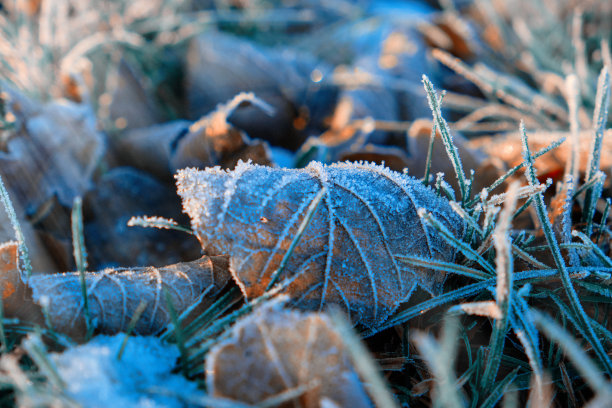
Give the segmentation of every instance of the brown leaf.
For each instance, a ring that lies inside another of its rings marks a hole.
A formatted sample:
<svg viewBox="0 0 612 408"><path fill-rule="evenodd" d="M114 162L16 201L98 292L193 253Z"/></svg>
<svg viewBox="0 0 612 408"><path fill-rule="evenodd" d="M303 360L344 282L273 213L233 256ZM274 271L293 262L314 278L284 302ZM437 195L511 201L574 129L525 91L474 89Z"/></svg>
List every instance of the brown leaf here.
<svg viewBox="0 0 612 408"><path fill-rule="evenodd" d="M217 165L228 167L226 163L233 163L237 162L236 156L244 155L254 145L244 132L227 122L228 117L236 110L245 106L255 105L270 115L274 109L251 93L240 93L224 104L218 105L216 109L191 125L188 132L183 135L174 142L176 146L170 158L170 166L173 171L186 167L194 166L203 167ZM253 160L260 160L259 164L270 164L271 162L267 155L253 156ZM266 115L262 111L261 115Z"/></svg>
<svg viewBox="0 0 612 408"><path fill-rule="evenodd" d="M167 179L171 174L170 163L170 159L173 153L175 141L187 132L192 122L184 120L175 120L147 127L127 131L117 139L115 149L122 163L148 172L162 180Z"/></svg>
<svg viewBox="0 0 612 408"><path fill-rule="evenodd" d="M324 397L342 407L368 407L372 406L351 364L340 334L334 329L329 319L324 314L303 313L267 306L260 309L236 324L229 339L221 342L211 350L206 362L208 391L215 397L223 397L255 405L287 391L304 386L304 391L300 396L281 405L287 407L319 408Z"/></svg>
<svg viewBox="0 0 612 408"><path fill-rule="evenodd" d="M502 135L495 135L491 137L483 137L472 140L467 144L472 148L478 148L492 157L499 158L510 168L519 164L523 161L521 143L521 135L515 132ZM571 143L567 139L563 144L535 160L534 164L539 178L544 181L548 178L559 181L562 177L571 154ZM570 138L569 132L557 131L536 131L529 134L529 148L534 153L549 146L554 142L564 137ZM607 130L603 138L600 167L610 178L612 166L612 130ZM582 158L579 163L579 171L584 175L588 163L584 158L588 157L591 147L591 141L593 134L591 130L580 131L578 144L580 148L579 157Z"/></svg>
<svg viewBox="0 0 612 408"><path fill-rule="evenodd" d="M232 122L245 131L253 138L260 138L285 147L296 148L302 142L292 123L297 116L296 106L298 97L310 84L309 72L302 72L299 65L308 59L302 54L297 58L265 48L246 40L220 32L208 31L191 40L187 56L186 77L186 86L190 117L195 118L200 117L214 109L216 105L229 99L240 92L254 92L265 101L274 107L275 113L272 118L261 115L259 111L252 109L245 109L233 115Z"/></svg>
<svg viewBox="0 0 612 408"><path fill-rule="evenodd" d="M15 241L9 241L0 244L0 290L2 291L3 311L5 317L15 317L29 321L38 323L42 323L44 320L39 306L32 301L31 295L31 291L22 281L19 266L19 254L18 243Z"/></svg>
<svg viewBox="0 0 612 408"><path fill-rule="evenodd" d="M158 333L171 321L162 288L167 289L175 310L180 313L190 306L204 293L212 299L229 280L227 256L205 257L195 261L175 264L160 268L144 267L127 269L119 268L85 273L90 315L98 332L110 334L125 330L136 309L143 300L147 305L134 329L134 333L142 335ZM10 242L0 246L0 281L2 285L5 316L16 317L35 323L44 324L40 305L46 305L50 322L53 329L81 340L86 332L79 274L75 272L45 275L32 275L25 284L20 278L17 257L17 243Z"/></svg>
<svg viewBox="0 0 612 408"><path fill-rule="evenodd" d="M287 290L296 305L317 311L330 303L344 307L354 321L373 328L382 323L410 295L417 285L435 295L440 293L446 274L422 269L411 269L395 261L396 257L408 254L448 261L454 258L455 250L440 237L435 229L427 226L417 215L417 209L426 208L454 233L459 236L463 233L463 222L451 209L447 201L438 197L418 180L375 165L358 163L344 163L326 166L313 162L304 169L274 169L241 162L234 171L223 171L218 167L204 170L186 169L178 172L178 192L183 200L184 209L192 221L192 227L208 254L230 254L230 270L248 298L257 297L265 291L291 244L310 204L322 189L326 191L304 234L290 256L280 277L290 279Z"/></svg>
<svg viewBox="0 0 612 408"><path fill-rule="evenodd" d="M50 272L57 271L57 265L52 253L47 249L44 237L40 236L27 219L25 215L25 210L20 206L22 205L14 200L12 201L18 221L27 244L33 268L40 271ZM4 242L16 239L15 233L10 220L4 208L0 208L0 242ZM16 195L9 189L9 194L11 198Z"/></svg>
<svg viewBox="0 0 612 408"><path fill-rule="evenodd" d="M394 147L387 147L369 144L360 149L350 152L346 152L340 156L340 161L344 161L359 162L357 161L373 162L378 164L382 164L397 172L401 172L409 166L409 160L404 151L401 149Z"/></svg>
<svg viewBox="0 0 612 408"><path fill-rule="evenodd" d="M175 121L129 131L117 140L117 150L123 163L148 171L161 179L166 179L178 169L190 166L201 167L220 165L225 168L233 168L238 161L251 159L254 163L265 164L272 164L266 142L250 139L244 132L227 122L228 116L236 110L241 110L248 106L255 105L260 107L259 114L263 116L271 112L271 108L252 94L240 93L224 104L217 105L216 109L194 122L182 121Z"/></svg>

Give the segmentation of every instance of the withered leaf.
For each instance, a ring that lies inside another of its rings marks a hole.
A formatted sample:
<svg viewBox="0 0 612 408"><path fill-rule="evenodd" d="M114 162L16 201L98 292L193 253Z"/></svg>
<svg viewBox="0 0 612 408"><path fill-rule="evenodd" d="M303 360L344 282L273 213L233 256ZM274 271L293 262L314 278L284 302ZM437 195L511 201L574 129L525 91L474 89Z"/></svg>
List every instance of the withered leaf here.
<svg viewBox="0 0 612 408"><path fill-rule="evenodd" d="M217 167L204 170L185 169L178 172L178 192L183 200L184 210L191 217L192 227L208 254L230 254L230 271L248 298L257 297L265 291L291 244L311 202L322 189L326 191L310 222L278 279L290 279L286 289L297 306L318 310L331 303L342 306L354 322L374 328L388 318L401 302L406 301L417 285L434 295L440 293L445 277L443 273L411 268L397 262L395 257L409 255L451 261L456 251L418 217L417 209L426 208L457 236L463 233L463 222L451 209L447 201L438 197L418 180L373 164L363 163L343 163L325 166L313 161L304 169L276 169L241 162L234 171L224 171Z"/></svg>
<svg viewBox="0 0 612 408"><path fill-rule="evenodd" d="M194 122L179 120L128 131L117 142L117 149L123 162L127 164L147 171L162 179L170 178L177 169L192 166L202 167L220 165L225 168L233 168L240 159L251 159L258 164L271 164L267 143L249 138L246 133L230 124L227 119L235 111L253 105L260 108L259 114L265 116L273 109L251 93L239 93L226 103L217 105L216 109Z"/></svg>
<svg viewBox="0 0 612 408"><path fill-rule="evenodd" d="M550 178L558 181L562 178L566 165L570 158L571 152L570 133L562 131L537 131L529 133L529 148L533 152L543 149L564 137L569 139L545 155L535 160L534 164L539 178L543 180ZM490 137L486 136L471 140L468 144L469 147L480 149L491 157L499 158L510 168L519 164L523 161L521 145L521 134L516 132L511 132L504 134L499 134ZM612 173L612 130L608 129L604 135L601 150L600 167L609 178ZM586 158L590 152L590 144L593 136L591 129L579 132L579 158ZM578 165L579 171L582 175L586 172L588 161L584 159L580 159Z"/></svg>
<svg viewBox="0 0 612 408"><path fill-rule="evenodd" d="M255 43L223 32L208 30L191 40L187 55L185 78L189 117L198 118L214 109L216 105L225 101L240 92L254 92L274 108L275 113L272 118L261 115L258 110L248 108L232 114L232 122L239 128L245 130L250 137L262 139L287 148L296 149L303 140L301 135L294 126L294 120L297 116L296 108L308 99L307 94L314 91L309 75L318 64L303 51L297 56L289 49L275 50L262 47ZM318 97L315 101L321 104L327 103L325 98Z"/></svg>
<svg viewBox="0 0 612 408"><path fill-rule="evenodd" d="M194 261L175 264L159 268L149 267L107 269L96 272L86 272L85 277L90 315L98 332L109 334L124 331L141 302L146 302L146 307L134 329L134 333L141 335L154 334L162 330L170 321L168 306L163 293L164 288L168 291L174 308L179 314L190 306L204 293L212 299L229 280L227 256L210 257L206 256ZM86 328L79 274L75 272L44 275L33 275L24 283L20 278L17 256L17 243L9 242L0 246L0 281L6 317L16 317L39 324L45 324L41 311L43 304L47 310L50 324L55 330L79 339L85 336Z"/></svg>
<svg viewBox="0 0 612 408"><path fill-rule="evenodd" d="M212 349L206 361L208 390L214 397L225 397L254 405L286 391L302 387L305 391L295 400L286 402L282 407L318 408L325 398L340 406L357 408L372 406L351 364L340 334L335 330L326 315L282 310L276 305L263 307L235 325L230 338L220 343Z"/></svg>

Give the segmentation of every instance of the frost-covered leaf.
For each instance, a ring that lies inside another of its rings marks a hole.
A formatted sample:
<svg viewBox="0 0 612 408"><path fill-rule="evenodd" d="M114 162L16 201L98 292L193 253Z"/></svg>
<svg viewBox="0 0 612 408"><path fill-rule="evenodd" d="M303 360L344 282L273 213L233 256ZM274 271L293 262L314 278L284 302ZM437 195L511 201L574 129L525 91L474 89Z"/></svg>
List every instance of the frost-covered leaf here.
<svg viewBox="0 0 612 408"><path fill-rule="evenodd" d="M176 313L181 313L194 303L202 295L212 299L229 280L227 257L222 256L212 257L205 256L196 261L180 263L159 268L143 267L126 269L118 268L85 273L90 316L98 332L110 334L125 330L141 301L147 304L134 329L134 333L143 335L159 333L171 320L163 290L167 290ZM41 310L46 309L50 323L53 329L77 338L84 337L86 330L82 294L78 272L43 275L32 275L26 283L20 280L17 258L17 243L9 242L0 246L0 281L2 285L5 316L16 317L39 324L45 324Z"/></svg>
<svg viewBox="0 0 612 408"><path fill-rule="evenodd" d="M275 304L260 309L236 324L229 339L221 342L211 350L206 362L208 391L215 397L225 397L251 404L256 404L292 390L303 390L294 400L290 400L281 406L311 408L320 407L324 399L330 400L338 406L355 408L372 406L352 366L342 339L326 315L283 310Z"/></svg>
<svg viewBox="0 0 612 408"><path fill-rule="evenodd" d="M318 310L331 303L345 308L353 322L375 327L385 321L401 302L406 300L418 284L433 295L440 293L445 277L444 273L410 267L396 262L396 256L418 256L451 262L456 251L440 237L435 229L425 224L416 213L419 208L426 208L458 237L463 233L463 222L451 209L446 200L439 198L416 179L367 163L345 163L326 166L314 162L304 169L276 169L245 163L239 164L234 171L222 171L219 167L203 170L185 169L178 173L178 191L182 198L185 210L192 220L192 228L209 254L229 254L231 271L248 298L257 297L265 291L289 248L313 200L322 189L326 191L302 237L289 258L279 278L290 280L287 291L299 307Z"/></svg>

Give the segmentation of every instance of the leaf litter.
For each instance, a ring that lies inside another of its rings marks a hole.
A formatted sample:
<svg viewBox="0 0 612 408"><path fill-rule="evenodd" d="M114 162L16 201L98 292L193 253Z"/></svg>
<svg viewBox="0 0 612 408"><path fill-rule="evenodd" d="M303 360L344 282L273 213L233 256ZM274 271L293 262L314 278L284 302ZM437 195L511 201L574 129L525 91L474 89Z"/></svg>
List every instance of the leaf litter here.
<svg viewBox="0 0 612 408"><path fill-rule="evenodd" d="M356 2L215 2L121 1L96 5L71 1L7 2L1 10L0 163L3 202L8 212L1 230L2 286L0 374L9 391L0 395L1 405L77 405L69 387L80 380L57 367L53 351L75 352L77 365L96 355L100 332L125 331L117 358L125 358L146 343L132 337L150 331L161 335L160 350L167 348L168 365L199 381L199 390L137 389L142 398L163 394L186 405L245 407L259 384L229 400L234 378L245 384L259 379L245 366L270 367L263 374L285 381L258 405L342 406L344 399L323 386L350 378L352 395L370 394L364 405L401 406L517 406L529 398L535 404L603 405L609 400L610 280L609 94L610 48L610 8L595 0L580 8L565 0L525 2ZM287 366L311 367L294 356L310 348L298 335L304 327L317 327L318 343L348 351L353 362L317 369L295 381L277 373ZM172 174L187 165L204 170L182 170L203 183L191 185L191 229L174 192ZM78 228L70 229L70 208L82 199L83 213ZM332 309L340 306L359 330L339 324ZM515 208L506 186L521 179ZM287 293L287 307L307 309L299 312L272 306ZM275 353L253 357L242 352L262 347ZM222 375L204 370L209 365L238 374ZM451 325L444 314L465 313ZM210 262L222 278L211 283ZM273 331L283 325L277 336L266 336L261 327ZM127 225L177 230L127 229ZM359 161L383 163L396 172ZM326 311L331 311L335 328L329 328ZM73 340L90 342L79 349ZM332 164L349 159L357 164Z"/></svg>

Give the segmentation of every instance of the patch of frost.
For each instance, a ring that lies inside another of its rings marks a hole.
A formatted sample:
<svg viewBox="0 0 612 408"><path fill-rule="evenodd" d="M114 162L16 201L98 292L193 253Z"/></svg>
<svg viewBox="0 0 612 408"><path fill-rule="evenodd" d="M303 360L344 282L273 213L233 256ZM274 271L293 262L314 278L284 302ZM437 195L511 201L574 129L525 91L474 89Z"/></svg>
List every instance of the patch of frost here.
<svg viewBox="0 0 612 408"><path fill-rule="evenodd" d="M130 337L120 360L115 359L125 335L120 334L113 336L97 336L88 343L70 348L62 353L51 353L60 375L67 384L67 394L83 405L89 407L110 407L114 408L133 407L151 408L158 407L181 407L185 405L177 396L199 394L196 383L189 381L181 375L171 372L180 353L174 345L166 344L156 337Z"/></svg>

